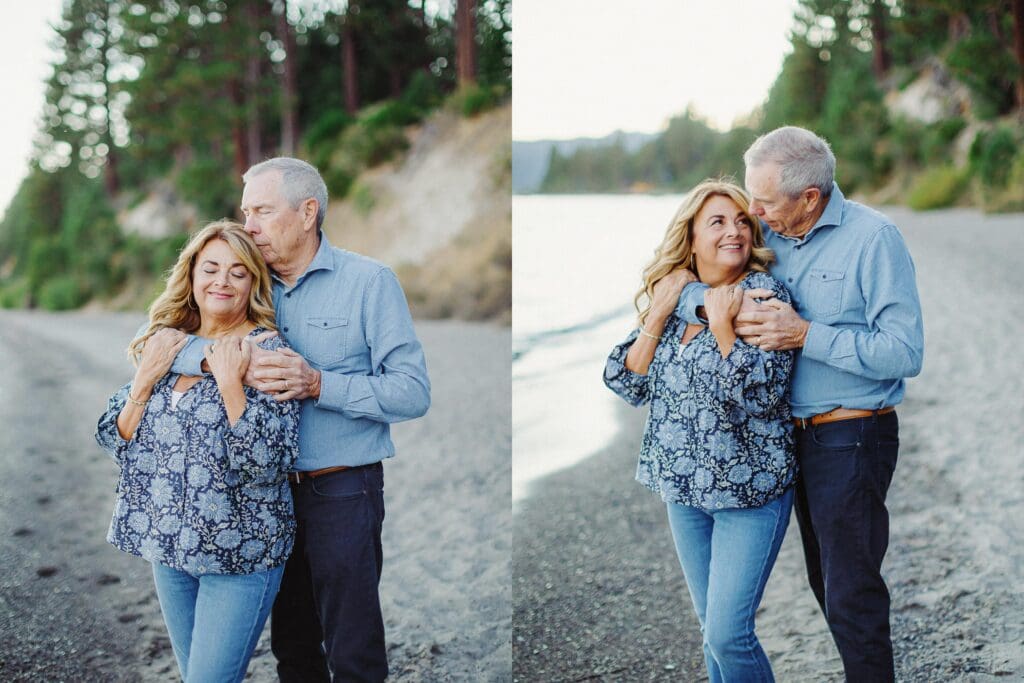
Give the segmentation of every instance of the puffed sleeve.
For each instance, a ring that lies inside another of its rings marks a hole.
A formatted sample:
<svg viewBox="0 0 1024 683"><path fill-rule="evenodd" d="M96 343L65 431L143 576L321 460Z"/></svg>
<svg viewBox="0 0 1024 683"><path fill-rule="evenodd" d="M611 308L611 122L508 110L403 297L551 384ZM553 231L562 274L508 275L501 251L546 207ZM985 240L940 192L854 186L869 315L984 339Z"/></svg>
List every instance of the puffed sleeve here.
<svg viewBox="0 0 1024 683"><path fill-rule="evenodd" d="M777 414L780 404L786 402L794 360L792 351L763 351L759 347L748 344L741 339L737 339L727 357L723 358L716 350L710 350L703 360L712 367L706 368L711 371L709 386L723 404L734 406L754 417L763 418ZM754 273L743 282L742 286L747 289L760 288L771 289L778 300L790 303L789 293L779 281L763 273Z"/></svg>
<svg viewBox="0 0 1024 683"><path fill-rule="evenodd" d="M625 361L630 348L639 335L639 327L628 335L626 340L613 348L606 362L603 378L606 386L632 406L642 406L650 400L650 375L640 375L626 368Z"/></svg>
<svg viewBox="0 0 1024 683"><path fill-rule="evenodd" d="M124 462L125 454L131 442L122 438L118 430L117 421L119 415L126 404L131 385L130 383L125 385L120 389L109 399L107 409L100 417L96 428L95 437L99 445L120 465Z"/></svg>
<svg viewBox="0 0 1024 683"><path fill-rule="evenodd" d="M298 426L300 410L300 402L296 400L278 402L271 395L246 386L245 391L247 399L246 408L234 425L227 428L224 438L229 466L239 473L240 482L271 485L282 481L286 472L292 469L298 456ZM285 345L279 335L258 344L263 348L273 351Z"/></svg>

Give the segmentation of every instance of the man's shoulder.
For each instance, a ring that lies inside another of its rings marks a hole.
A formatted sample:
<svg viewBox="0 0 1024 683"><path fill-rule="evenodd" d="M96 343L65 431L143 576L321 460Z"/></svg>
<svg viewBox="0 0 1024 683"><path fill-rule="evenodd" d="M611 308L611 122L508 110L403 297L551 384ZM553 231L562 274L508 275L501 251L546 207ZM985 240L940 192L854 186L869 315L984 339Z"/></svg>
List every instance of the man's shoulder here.
<svg viewBox="0 0 1024 683"><path fill-rule="evenodd" d="M878 210L853 200L845 199L843 207L841 226L845 229L856 230L868 238L884 228L897 229L894 222L886 215Z"/></svg>
<svg viewBox="0 0 1024 683"><path fill-rule="evenodd" d="M390 272L391 268L382 262L367 256L331 245L330 250L335 271L343 274L348 277L355 277L361 280L368 280L378 275L382 272Z"/></svg>

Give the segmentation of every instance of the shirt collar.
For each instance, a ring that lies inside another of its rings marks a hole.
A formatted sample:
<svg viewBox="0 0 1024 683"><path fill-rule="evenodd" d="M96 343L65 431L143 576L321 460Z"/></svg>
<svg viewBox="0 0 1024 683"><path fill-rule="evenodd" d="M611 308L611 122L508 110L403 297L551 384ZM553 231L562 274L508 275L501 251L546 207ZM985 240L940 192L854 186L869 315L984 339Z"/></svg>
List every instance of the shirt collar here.
<svg viewBox="0 0 1024 683"><path fill-rule="evenodd" d="M332 247L322 230L319 233L320 244L314 258L306 269L296 280L295 286L298 286L310 274L318 270L334 271L334 260L332 254ZM271 271L271 276L273 280L287 287L286 283L276 274Z"/></svg>
<svg viewBox="0 0 1024 683"><path fill-rule="evenodd" d="M829 200L822 214L811 229L801 237L788 238L798 242L803 242L809 240L813 234L821 228L830 227L839 227L841 224L845 198L837 183L833 182L832 190L829 196Z"/></svg>

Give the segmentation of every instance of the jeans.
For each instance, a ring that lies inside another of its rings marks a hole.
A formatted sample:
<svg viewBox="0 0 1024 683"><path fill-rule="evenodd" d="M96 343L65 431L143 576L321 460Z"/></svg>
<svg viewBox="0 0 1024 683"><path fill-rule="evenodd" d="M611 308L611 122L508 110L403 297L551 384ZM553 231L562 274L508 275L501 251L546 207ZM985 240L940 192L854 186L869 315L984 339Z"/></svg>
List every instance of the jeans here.
<svg viewBox="0 0 1024 683"><path fill-rule="evenodd" d="M270 611L282 577L284 566L250 574L193 575L153 562L154 579L161 608L183 681L187 683L236 683L243 680L251 657Z"/></svg>
<svg viewBox="0 0 1024 683"><path fill-rule="evenodd" d="M271 640L280 683L313 683L333 681L383 681L388 673L384 626L378 591L383 559L381 533L384 516L382 464L378 463L330 473L292 485L297 527L295 546L286 566L281 590L274 605L271 620Z"/></svg>
<svg viewBox="0 0 1024 683"><path fill-rule="evenodd" d="M710 683L774 681L770 664L754 632L755 614L784 537L792 507L793 491L791 487L781 496L759 508L727 509L711 512L672 503L667 504L671 532L703 635L703 647Z"/></svg>
<svg viewBox="0 0 1024 683"><path fill-rule="evenodd" d="M796 430L799 472L795 502L796 516L800 528L810 586L824 614L840 654L847 681L881 683L895 680L889 620L890 597L880 571L888 543L889 523L885 499L897 461L898 443L898 419L894 413L834 422Z"/></svg>

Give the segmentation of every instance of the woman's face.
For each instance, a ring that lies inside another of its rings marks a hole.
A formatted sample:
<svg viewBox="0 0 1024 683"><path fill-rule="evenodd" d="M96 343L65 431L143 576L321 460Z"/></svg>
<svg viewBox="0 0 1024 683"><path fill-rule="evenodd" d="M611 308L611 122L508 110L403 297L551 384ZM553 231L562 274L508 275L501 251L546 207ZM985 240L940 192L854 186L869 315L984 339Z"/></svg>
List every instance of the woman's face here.
<svg viewBox="0 0 1024 683"><path fill-rule="evenodd" d="M715 272L724 274L744 271L749 261L752 249L752 226L747 216L733 200L726 196L714 195L706 201L694 219L693 234L693 252L698 270L701 274L702 279Z"/></svg>
<svg viewBox="0 0 1024 683"><path fill-rule="evenodd" d="M246 316L250 293L253 283L253 276L225 241L220 239L212 239L204 246L197 256L192 278L193 293L200 313L204 318L208 316L215 318L232 319Z"/></svg>

